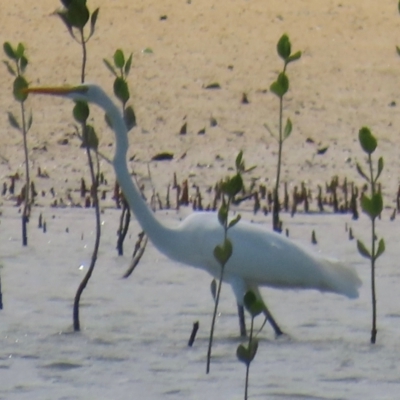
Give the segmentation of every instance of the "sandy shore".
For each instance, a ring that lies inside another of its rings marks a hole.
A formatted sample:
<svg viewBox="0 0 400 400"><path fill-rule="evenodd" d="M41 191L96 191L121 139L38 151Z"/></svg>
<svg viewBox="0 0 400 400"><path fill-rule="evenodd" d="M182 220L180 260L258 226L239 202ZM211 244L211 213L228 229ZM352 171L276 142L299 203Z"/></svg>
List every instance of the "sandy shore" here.
<svg viewBox="0 0 400 400"><path fill-rule="evenodd" d="M282 33L289 33L294 51L303 50L302 60L289 66L291 88L285 103L285 118L290 116L294 125L292 136L285 144L283 180L293 185L305 180L315 187L335 175L362 183L355 170L355 160L364 160L357 139L358 128L369 125L380 139L379 153L385 155L386 167L382 178L388 204L393 202L399 181L397 172L400 166L396 143L399 127L397 85L400 62L395 50L399 35L400 19L395 2L354 1L350 4L333 1L322 2L315 0L291 3L274 0L267 3L261 0L199 1L121 1L116 2L89 1L89 8L101 7L97 30L88 47L87 81L99 83L111 93L113 78L102 62L102 58L111 58L117 47L134 54L134 63L129 79L138 125L131 133L129 155L136 155L133 167L140 176L147 177L147 162L160 151L171 151L176 156L172 162L151 163L150 168L155 189L163 194L175 171L181 181L190 176L191 182L204 187L225 176L239 148L244 150L248 165L258 165L251 177L271 185L275 175L277 144L262 125L267 122L272 128L277 126L278 100L268 89L282 65L274 47ZM52 14L59 2L43 0L30 7L20 0L2 5L0 40L25 43L30 61L26 74L31 84L73 84L79 82L80 48L70 37L60 20ZM27 107L33 111L34 122L29 137L33 172L39 166L50 174L50 180L35 180L39 190L54 187L58 196L63 197L67 189L78 189L81 176L88 177L86 158L76 138L64 146L57 143L73 130L68 101L35 97L28 100ZM11 111L18 115L19 109L9 94L12 80L5 70L0 77L2 118L0 122L0 182L7 181L7 175L24 171L21 135L10 127L4 112ZM104 125L102 112L92 109L93 121L101 138L101 151L111 155L113 135ZM205 90L203 86L216 81L221 85L221 90ZM114 180L112 171L104 164L102 168L110 182ZM185 136L177 134L185 120L189 126ZM316 155L316 149L329 146L324 156ZM241 104L242 93L247 93L250 104ZM217 118L218 126L210 127L210 116ZM153 54L143 53L144 48L152 48ZM315 144L306 143L306 138L313 138ZM204 136L196 133L206 127Z"/></svg>

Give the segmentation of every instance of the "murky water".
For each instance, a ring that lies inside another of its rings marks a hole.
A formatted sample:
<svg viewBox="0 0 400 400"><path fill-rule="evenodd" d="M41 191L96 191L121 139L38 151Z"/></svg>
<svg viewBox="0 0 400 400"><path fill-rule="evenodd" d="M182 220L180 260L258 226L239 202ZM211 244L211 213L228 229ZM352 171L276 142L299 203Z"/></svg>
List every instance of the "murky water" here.
<svg viewBox="0 0 400 400"><path fill-rule="evenodd" d="M130 256L118 257L115 250L115 235L118 220L116 211L106 210L102 217L104 221L100 255L93 277L83 295L81 313L82 333L71 333L73 296L89 262L92 247L94 222L92 213L87 210L46 210L47 234L36 229L38 209L34 213L29 229L30 246L24 250L20 243L20 220L16 208L4 207L0 224L0 254L4 309L0 313L0 399L14 400L73 399L243 399L245 367L236 360L236 347L240 343L234 298L229 287L223 288L210 375L205 374L208 335L213 305L209 287L211 279L206 273L170 262L149 244L141 263L130 279L121 280ZM389 222L386 217L380 223L387 241L387 252L378 262L378 340L375 346L369 344L370 321L371 317L368 264L357 254L355 242L348 240L344 228L346 222L352 225L355 233L368 238L367 221L352 222L349 216L298 216L293 219L286 218L291 236L307 243L312 229L316 229L319 250L353 264L364 282L359 299L352 301L336 295L309 291L297 292L262 289L268 304L288 336L277 340L268 326L262 333L260 347L250 371L250 399L396 399L400 390L400 350L399 251L396 241L397 221ZM198 336L192 349L187 347L192 325L197 320L201 323ZM127 253L131 252L138 227L134 224L131 239L126 243ZM159 216L171 223L177 218L174 212Z"/></svg>

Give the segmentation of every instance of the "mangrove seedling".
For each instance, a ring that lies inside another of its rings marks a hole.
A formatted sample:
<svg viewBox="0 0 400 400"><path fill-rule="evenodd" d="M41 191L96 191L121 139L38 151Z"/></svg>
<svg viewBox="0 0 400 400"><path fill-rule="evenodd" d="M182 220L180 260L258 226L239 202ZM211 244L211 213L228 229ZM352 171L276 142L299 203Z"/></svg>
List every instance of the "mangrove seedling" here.
<svg viewBox="0 0 400 400"><path fill-rule="evenodd" d="M23 137L23 142L25 169L25 186L22 194L23 198L22 225L22 242L23 246L27 246L28 242L27 229L27 224L29 220L31 208L31 204L33 200L30 196L30 178L29 159L27 139L28 132L32 125L32 112L27 118L25 106L25 102L28 96L24 89L28 88L28 83L24 76L28 63L28 59L26 55L24 45L20 42L15 48L8 42L3 43L3 49L9 60L4 61L8 71L14 78L13 85L13 94L14 98L20 105L20 121L12 112L8 112L8 119L11 126L21 132Z"/></svg>
<svg viewBox="0 0 400 400"><path fill-rule="evenodd" d="M239 221L241 217L239 213L234 219L229 219L229 213L230 207L236 195L242 191L243 187L243 183L242 174L245 170L245 166L243 158L243 152L241 151L236 158L235 167L236 165L236 174L232 177L228 177L223 181L221 183L222 203L218 211L218 219L223 229L223 242L215 247L214 252L214 256L220 265L220 274L214 304L214 311L212 319L207 357L207 363L206 372L209 373L210 369L211 354L214 331L220 296L225 267L232 254L233 249L232 244L228 237L228 233L229 229L236 225Z"/></svg>
<svg viewBox="0 0 400 400"><path fill-rule="evenodd" d="M258 340L255 336L254 331L254 321L256 317L262 313L265 313L266 308L262 300L255 295L253 291L248 291L244 297L244 303L246 310L250 313L251 317L251 323L249 337L247 343L243 343L238 346L236 354L239 361L243 362L246 366L245 389L244 400L248 400L249 373L250 369L250 365L254 358L257 352L258 346ZM265 325L265 321L263 326Z"/></svg>
<svg viewBox="0 0 400 400"><path fill-rule="evenodd" d="M372 308L372 327L370 340L373 345L376 341L377 329L376 317L377 319L376 299L375 272L376 260L385 252L385 242L383 238L378 240L376 233L376 218L379 217L383 209L383 201L381 192L377 189L378 183L378 179L382 172L384 165L383 157L379 157L375 173L372 156L377 147L377 140L368 127L364 127L359 130L359 141L363 150L367 155L367 162L368 170L367 174L357 162L357 172L367 181L370 189L370 197L364 192L361 198L361 207L363 212L367 214L371 221L371 246L369 250L361 240L357 240L357 247L360 255L370 260L371 272L371 286Z"/></svg>
<svg viewBox="0 0 400 400"><path fill-rule="evenodd" d="M278 135L277 135L271 130L267 124L263 124L270 133L278 142L278 156L275 186L273 196L273 230L279 232L282 230L281 222L279 218L280 207L279 196L279 187L281 174L282 158L282 150L284 141L290 136L293 127L291 119L287 118L285 126L283 128L283 99L289 88L289 79L286 73L287 66L291 63L301 58L301 51L292 54L291 49L291 44L288 36L285 33L279 40L277 44L277 49L278 55L282 58L284 65L276 80L270 86L270 91L278 97L279 101Z"/></svg>
<svg viewBox="0 0 400 400"><path fill-rule="evenodd" d="M114 94L121 103L122 112L127 129L129 131L136 126L136 117L132 106L126 106L130 98L130 93L127 80L132 64L132 52L128 58L126 58L124 53L121 49L117 49L114 54L112 63L106 59L102 60L108 69L115 77L113 87ZM118 255L123 256L123 243L129 228L130 220L130 209L122 193L121 200L121 205L122 209L118 231L117 247ZM106 113L105 118L108 125L112 128L111 123Z"/></svg>
<svg viewBox="0 0 400 400"><path fill-rule="evenodd" d="M98 194L99 162L97 152L99 142L97 135L93 126L87 123L90 112L88 104L82 101L77 101L73 109L73 116L75 120L80 126L78 133L82 141L82 146L86 151L90 173L92 186L91 193L95 210L96 226L96 233L95 242L90 265L86 274L78 288L74 301L73 312L73 323L74 331L80 331L79 308L80 298L93 272L97 258L101 234L100 208ZM70 35L82 47L81 79L81 83L85 83L87 55L87 43L94 34L99 11L98 7L92 14L89 10L86 4L86 0L61 0L64 8L56 13L65 25ZM95 151L97 163L97 171L95 171L91 150ZM85 36L85 28L90 25L89 32Z"/></svg>

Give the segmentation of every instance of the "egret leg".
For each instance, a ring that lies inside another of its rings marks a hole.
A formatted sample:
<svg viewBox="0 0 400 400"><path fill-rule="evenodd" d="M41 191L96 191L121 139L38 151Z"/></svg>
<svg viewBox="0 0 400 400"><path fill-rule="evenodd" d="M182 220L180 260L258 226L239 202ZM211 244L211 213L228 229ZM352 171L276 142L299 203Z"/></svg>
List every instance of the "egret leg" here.
<svg viewBox="0 0 400 400"><path fill-rule="evenodd" d="M240 332L241 337L245 337L247 336L246 325L245 319L244 306L239 304L237 304L239 320Z"/></svg>
<svg viewBox="0 0 400 400"><path fill-rule="evenodd" d="M283 332L280 328L276 322L274 318L265 304L264 302L265 307L264 314L266 317L268 321L274 330L277 337L281 336L283 333Z"/></svg>
<svg viewBox="0 0 400 400"><path fill-rule="evenodd" d="M262 300L265 306L264 314L266 317L268 321L274 330L277 337L281 336L284 332L282 331L277 323L266 305L265 301L263 300L258 288L259 287L253 286L251 288L257 297Z"/></svg>

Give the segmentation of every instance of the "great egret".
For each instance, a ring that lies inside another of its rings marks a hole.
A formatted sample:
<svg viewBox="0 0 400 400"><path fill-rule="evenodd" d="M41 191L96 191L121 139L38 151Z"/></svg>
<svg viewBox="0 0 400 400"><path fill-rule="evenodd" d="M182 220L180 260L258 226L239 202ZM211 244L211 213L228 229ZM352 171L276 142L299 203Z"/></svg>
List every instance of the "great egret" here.
<svg viewBox="0 0 400 400"><path fill-rule="evenodd" d="M257 225L242 220L229 231L229 237L233 244L233 253L225 267L224 281L231 285L239 307L243 310L243 297L248 290L252 290L261 297L258 286L266 286L287 289L316 289L322 292L333 292L352 298L358 297L358 292L361 282L354 270L337 261L330 260L314 255L298 246L284 236L265 229ZM206 270L214 277L219 277L220 266L213 254L214 248L223 241L224 233L215 213L205 212L196 212L190 215L176 227L167 227L158 219L143 199L128 170L126 159L128 144L127 129L119 109L99 86L87 84L73 87L43 87L26 89L27 93L33 93L62 96L76 101L80 100L96 104L106 112L114 130L116 141L116 147L113 163L118 182L132 211L143 229L157 249L171 259L187 265ZM277 335L282 333L271 317L270 319ZM241 324L241 334L245 333Z"/></svg>

